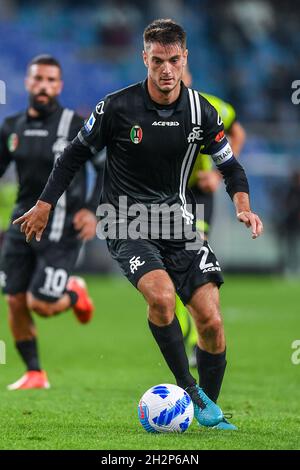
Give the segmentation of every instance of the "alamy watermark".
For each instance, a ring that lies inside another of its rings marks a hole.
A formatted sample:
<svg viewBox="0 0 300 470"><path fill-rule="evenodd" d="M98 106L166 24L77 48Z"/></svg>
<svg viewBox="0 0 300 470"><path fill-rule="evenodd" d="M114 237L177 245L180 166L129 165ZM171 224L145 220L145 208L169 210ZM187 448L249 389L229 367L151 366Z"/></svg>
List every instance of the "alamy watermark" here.
<svg viewBox="0 0 300 470"><path fill-rule="evenodd" d="M101 218L97 226L97 236L101 239L126 239L135 240L140 239L163 240L181 240L186 241L186 250L196 250L202 247L202 240L199 236L199 232L196 228L196 224L198 220L204 220L204 204L183 204L175 203L171 205L165 203L161 204L147 204L137 203L128 205L128 201L127 196L120 196L118 204L114 205L107 203L98 205L97 216Z"/></svg>
<svg viewBox="0 0 300 470"><path fill-rule="evenodd" d="M0 104L6 104L6 85L4 81L2 80L0 80Z"/></svg>
<svg viewBox="0 0 300 470"><path fill-rule="evenodd" d="M294 80L292 83L291 88L296 91L294 91L291 96L291 100L294 105L299 105L300 103L300 80Z"/></svg>
<svg viewBox="0 0 300 470"><path fill-rule="evenodd" d="M292 364L297 365L299 365L300 363L300 339L296 340L294 340L291 345L291 348L295 350L292 354L291 356L291 360Z"/></svg>
<svg viewBox="0 0 300 470"><path fill-rule="evenodd" d="M6 346L4 341L0 340L0 365L6 364Z"/></svg>

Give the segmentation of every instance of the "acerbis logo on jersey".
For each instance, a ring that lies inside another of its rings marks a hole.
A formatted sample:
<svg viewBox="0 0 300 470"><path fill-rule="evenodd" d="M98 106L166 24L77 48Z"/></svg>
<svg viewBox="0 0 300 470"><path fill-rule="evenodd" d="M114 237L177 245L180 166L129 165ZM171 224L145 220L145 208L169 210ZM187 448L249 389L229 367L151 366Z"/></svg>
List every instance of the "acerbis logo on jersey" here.
<svg viewBox="0 0 300 470"><path fill-rule="evenodd" d="M48 137L49 133L47 129L26 129L23 133L24 136L29 137Z"/></svg>
<svg viewBox="0 0 300 470"><path fill-rule="evenodd" d="M152 126L161 126L163 127L168 126L166 127L178 126L180 125L179 122L175 121L170 121L172 122L166 121L154 121L152 124Z"/></svg>
<svg viewBox="0 0 300 470"><path fill-rule="evenodd" d="M199 141L203 140L204 137L200 135L204 132L203 131L199 126L195 127L194 127L192 131L189 135L187 141L188 139L188 143L194 142L195 140L199 140Z"/></svg>
<svg viewBox="0 0 300 470"><path fill-rule="evenodd" d="M135 144L139 144L141 141L143 137L143 133L142 128L138 125L136 125L132 127L130 133L130 137L131 141Z"/></svg>

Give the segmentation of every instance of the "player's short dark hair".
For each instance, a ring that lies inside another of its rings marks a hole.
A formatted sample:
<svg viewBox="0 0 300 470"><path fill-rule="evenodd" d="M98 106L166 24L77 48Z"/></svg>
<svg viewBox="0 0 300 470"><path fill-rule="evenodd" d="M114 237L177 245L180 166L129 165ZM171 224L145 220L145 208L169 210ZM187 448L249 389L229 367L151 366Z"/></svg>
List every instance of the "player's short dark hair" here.
<svg viewBox="0 0 300 470"><path fill-rule="evenodd" d="M144 42L145 47L151 43L157 42L165 46L172 44L179 44L182 49L186 49L186 33L182 27L171 19L157 19L150 24L145 28L143 36Z"/></svg>
<svg viewBox="0 0 300 470"><path fill-rule="evenodd" d="M52 56L47 54L42 54L34 57L29 63L27 67L27 71L29 71L30 67L33 65L48 65L55 66L59 68L61 75L62 73L62 69L60 64L59 61Z"/></svg>

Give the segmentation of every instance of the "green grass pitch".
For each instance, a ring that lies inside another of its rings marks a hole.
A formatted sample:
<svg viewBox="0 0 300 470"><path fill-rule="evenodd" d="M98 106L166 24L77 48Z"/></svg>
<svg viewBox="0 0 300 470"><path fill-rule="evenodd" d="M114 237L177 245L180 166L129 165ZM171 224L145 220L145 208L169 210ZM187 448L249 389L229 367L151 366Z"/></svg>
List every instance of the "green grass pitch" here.
<svg viewBox="0 0 300 470"><path fill-rule="evenodd" d="M50 320L37 319L40 338L40 348L43 367L47 370L52 387L50 390L14 392L5 391L6 385L20 377L23 371L7 327L5 301L0 297L0 337L7 345L6 365L0 365L0 449L139 449L165 450L238 449L300 449L299 430L300 425L299 402L300 365L293 365L291 361L293 340L300 339L299 318L299 282L275 278L226 276L226 282L221 291L222 309L226 329L228 348L228 367L219 403L224 411L234 413L232 421L240 427L238 432L225 432L199 428L196 422L182 435L150 435L143 430L137 418L137 406L140 396L152 385L173 380L148 329L146 318L146 306L144 300L126 280L88 277L88 283L97 308L94 320L90 325L79 325L70 311Z"/></svg>

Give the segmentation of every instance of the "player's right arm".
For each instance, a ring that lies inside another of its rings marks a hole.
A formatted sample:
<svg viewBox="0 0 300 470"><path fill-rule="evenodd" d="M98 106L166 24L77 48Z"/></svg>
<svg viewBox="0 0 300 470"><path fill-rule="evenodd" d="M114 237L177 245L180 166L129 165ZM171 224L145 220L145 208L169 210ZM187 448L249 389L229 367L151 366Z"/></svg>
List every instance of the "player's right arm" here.
<svg viewBox="0 0 300 470"><path fill-rule="evenodd" d="M61 156L57 159L46 185L36 204L27 212L13 222L15 224L21 224L20 230L25 234L27 243L35 236L36 240L40 241L43 232L47 224L51 209L54 208L57 202L60 197L68 187L76 173L86 161L92 158L94 154L98 152L104 148L108 140L111 133L111 119L109 113L109 98L99 103L74 140L66 147Z"/></svg>
<svg viewBox="0 0 300 470"><path fill-rule="evenodd" d="M8 148L7 143L8 135L6 122L4 121L3 125L0 128L0 177L4 174L11 161L11 155Z"/></svg>

